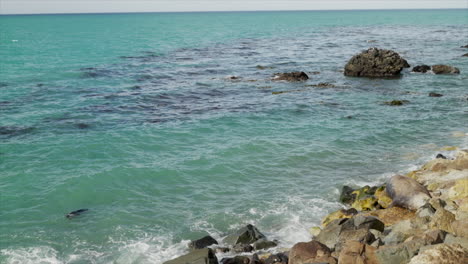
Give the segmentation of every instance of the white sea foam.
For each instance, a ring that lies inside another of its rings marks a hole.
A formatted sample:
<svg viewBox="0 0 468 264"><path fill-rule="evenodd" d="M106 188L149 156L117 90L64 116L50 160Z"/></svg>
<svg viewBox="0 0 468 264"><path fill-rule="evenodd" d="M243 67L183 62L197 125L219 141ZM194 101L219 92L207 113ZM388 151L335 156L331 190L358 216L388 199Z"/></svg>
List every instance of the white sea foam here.
<svg viewBox="0 0 468 264"><path fill-rule="evenodd" d="M44 246L34 247L15 249L6 249L0 250L1 255L6 256L6 263L11 264L35 264L39 263L46 264L57 264L66 263L58 259L58 254L57 250L53 249L52 247Z"/></svg>

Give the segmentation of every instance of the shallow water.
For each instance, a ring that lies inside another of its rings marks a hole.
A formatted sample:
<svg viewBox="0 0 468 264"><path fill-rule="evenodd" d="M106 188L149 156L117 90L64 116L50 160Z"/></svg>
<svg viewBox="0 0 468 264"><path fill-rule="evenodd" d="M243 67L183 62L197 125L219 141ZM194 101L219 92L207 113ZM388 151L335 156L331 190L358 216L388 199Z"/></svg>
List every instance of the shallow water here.
<svg viewBox="0 0 468 264"><path fill-rule="evenodd" d="M468 59L462 56L468 33L467 10L434 10L430 11L343 11L137 14L0 16L0 263L160 263L185 252L187 241L209 233L217 238L247 223L255 224L271 238L279 239L284 247L309 239L307 228L319 223L324 214L340 207L337 197L342 184L357 185L382 182L390 175L407 171L440 153L454 155L439 148L448 145L467 146ZM343 77L343 65L354 54L371 46L392 49L400 53L411 65L444 63L460 68L461 75L447 76L406 72L398 79L360 79ZM311 78L305 83L271 82L274 72L305 71ZM70 220L64 214L82 208L90 208L82 215ZM395 99L411 101L407 105L392 107L382 103ZM334 83L333 89L310 86L322 82ZM428 97L429 92L443 93L441 98Z"/></svg>

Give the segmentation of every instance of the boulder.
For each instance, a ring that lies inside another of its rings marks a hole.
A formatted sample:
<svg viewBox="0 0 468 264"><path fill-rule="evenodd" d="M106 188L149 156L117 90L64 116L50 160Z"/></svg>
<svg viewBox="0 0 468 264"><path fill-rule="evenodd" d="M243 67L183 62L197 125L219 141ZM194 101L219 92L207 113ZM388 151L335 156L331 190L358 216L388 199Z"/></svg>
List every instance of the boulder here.
<svg viewBox="0 0 468 264"><path fill-rule="evenodd" d="M399 175L394 175L396 176L391 177L387 183L387 187L386 189L387 193L393 201L392 205L400 206L412 210L416 210L420 207L424 205L431 197L429 193L426 188L413 179L411 178Z"/></svg>
<svg viewBox="0 0 468 264"><path fill-rule="evenodd" d="M386 225L384 226L389 226L393 225L398 222L403 220L410 219L414 218L415 215L414 212L404 208L398 207L394 207L367 212L363 212L362 215L367 216L374 216L376 217Z"/></svg>
<svg viewBox="0 0 468 264"><path fill-rule="evenodd" d="M294 245L291 249L289 255L289 264L295 264L318 263L324 263L335 264L337 263L336 259L331 256L331 252L329 248L323 244L319 242L315 241L308 242L301 242Z"/></svg>
<svg viewBox="0 0 468 264"><path fill-rule="evenodd" d="M431 217L431 221L429 224L429 228L443 230L447 232L453 233L452 224L455 220L455 215L452 213L448 211L443 208L439 208L441 209L437 209L433 217Z"/></svg>
<svg viewBox="0 0 468 264"><path fill-rule="evenodd" d="M347 241L341 251L339 256L338 263L343 264L379 264L376 258L375 253L375 248L371 246L361 243L357 241Z"/></svg>
<svg viewBox="0 0 468 264"><path fill-rule="evenodd" d="M254 251L255 250L259 250L266 249L270 248L275 247L278 245L277 242L273 241L270 241L265 239L261 239L257 241L253 244Z"/></svg>
<svg viewBox="0 0 468 264"><path fill-rule="evenodd" d="M354 189L346 185L342 187L341 193L339 199L341 203L346 204L352 204L352 203L356 198L356 194L352 192L356 191Z"/></svg>
<svg viewBox="0 0 468 264"><path fill-rule="evenodd" d="M407 61L399 56L399 54L393 51L389 50L375 48L371 48L362 52L352 57L345 66L344 73L345 76L360 77L391 77L399 75L402 69L410 66Z"/></svg>
<svg viewBox="0 0 468 264"><path fill-rule="evenodd" d="M443 94L432 92L430 92L429 95L429 97L442 97L443 95Z"/></svg>
<svg viewBox="0 0 468 264"><path fill-rule="evenodd" d="M468 53L466 53L461 56L463 57L468 57Z"/></svg>
<svg viewBox="0 0 468 264"><path fill-rule="evenodd" d="M257 254L254 254L250 256L236 256L232 258L223 258L221 261L222 264L260 264L261 262L259 259Z"/></svg>
<svg viewBox="0 0 468 264"><path fill-rule="evenodd" d="M465 219L461 220L458 220L454 221L451 223L451 227L453 231L454 234L459 237L463 237L468 239L468 221Z"/></svg>
<svg viewBox="0 0 468 264"><path fill-rule="evenodd" d="M224 243L232 246L238 244L250 244L260 239L266 239L266 237L254 226L250 224L238 230L234 233L230 235L227 236L223 241Z"/></svg>
<svg viewBox="0 0 468 264"><path fill-rule="evenodd" d="M451 234L447 234L444 240L444 243L447 244L451 245L454 244L458 244L462 246L463 248L468 249L468 238L461 237L455 236Z"/></svg>
<svg viewBox="0 0 468 264"><path fill-rule="evenodd" d="M215 239L210 236L206 236L202 238L197 240L191 241L188 246L191 249L200 249L205 248L209 246L214 244L218 244L218 243Z"/></svg>
<svg viewBox="0 0 468 264"><path fill-rule="evenodd" d="M446 65L433 65L432 67L432 71L436 74L459 74L460 72L461 71L457 68L452 66Z"/></svg>
<svg viewBox="0 0 468 264"><path fill-rule="evenodd" d="M419 65L414 67L413 66L412 72L416 72L425 73L430 70L431 70L431 67L427 65Z"/></svg>
<svg viewBox="0 0 468 264"><path fill-rule="evenodd" d="M235 253L252 252L254 248L249 244L237 244L233 246L232 251L237 252Z"/></svg>
<svg viewBox="0 0 468 264"><path fill-rule="evenodd" d="M215 254L212 249L206 248L202 249L198 249L194 250L187 254L171 260L164 262L164 264L218 264L218 260Z"/></svg>
<svg viewBox="0 0 468 264"><path fill-rule="evenodd" d="M273 80L278 81L283 81L294 82L305 81L309 79L308 75L306 73L302 72L291 72L287 73L278 73L274 74Z"/></svg>
<svg viewBox="0 0 468 264"><path fill-rule="evenodd" d="M426 249L421 252L416 256L412 258L409 264L457 264L468 263L468 250L457 244L452 245L442 244L437 244L439 245L432 246Z"/></svg>
<svg viewBox="0 0 468 264"><path fill-rule="evenodd" d="M286 254L282 253L277 253L279 254L273 254L271 255L262 262L265 264L288 264L288 257Z"/></svg>

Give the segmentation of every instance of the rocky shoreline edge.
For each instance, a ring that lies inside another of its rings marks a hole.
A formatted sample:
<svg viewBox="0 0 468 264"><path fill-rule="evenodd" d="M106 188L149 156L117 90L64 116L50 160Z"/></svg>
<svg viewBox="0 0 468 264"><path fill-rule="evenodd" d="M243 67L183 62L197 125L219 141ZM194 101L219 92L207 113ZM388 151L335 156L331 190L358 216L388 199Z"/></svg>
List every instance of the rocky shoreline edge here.
<svg viewBox="0 0 468 264"><path fill-rule="evenodd" d="M219 243L209 235L197 240L191 241L188 246L190 253L165 262L164 264L309 264L317 263L342 264L398 264L402 263L419 264L459 264L468 263L468 149L456 151L454 157L450 159L441 154L418 169L403 175L395 175L389 178L386 183L380 186L366 186L356 189L344 185L339 199L348 209L340 209L323 218L321 225L310 229L311 241L296 243L292 248L276 249L276 253L269 253L267 249L277 247L278 241L270 241L254 225L248 225L227 236ZM229 253L234 256L218 260L216 253Z"/></svg>

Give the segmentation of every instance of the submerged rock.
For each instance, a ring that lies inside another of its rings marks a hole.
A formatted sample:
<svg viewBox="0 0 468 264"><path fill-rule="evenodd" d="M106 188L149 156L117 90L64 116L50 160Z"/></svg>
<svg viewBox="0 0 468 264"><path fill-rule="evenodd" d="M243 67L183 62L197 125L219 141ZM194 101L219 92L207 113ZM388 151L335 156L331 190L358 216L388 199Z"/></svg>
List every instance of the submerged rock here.
<svg viewBox="0 0 468 264"><path fill-rule="evenodd" d="M427 189L412 178L407 177L399 175L395 175L388 180L387 187L387 194L391 197L393 201L393 205L399 206L413 210L417 210L417 209L425 204L431 197Z"/></svg>
<svg viewBox="0 0 468 264"><path fill-rule="evenodd" d="M274 74L273 80L278 81L283 81L294 82L305 81L309 79L308 75L306 73L302 72L292 72L288 73L278 73Z"/></svg>
<svg viewBox="0 0 468 264"><path fill-rule="evenodd" d="M328 247L321 243L316 241L311 241L309 242L301 242L294 245L291 249L289 255L289 264L296 264L319 263L324 263L335 264L337 263L336 259L331 256L331 251Z"/></svg>
<svg viewBox="0 0 468 264"><path fill-rule="evenodd" d="M443 95L443 94L432 92L430 92L429 95L429 97L442 97Z"/></svg>
<svg viewBox="0 0 468 264"><path fill-rule="evenodd" d="M345 66L344 76L361 77L393 77L399 75L402 69L410 66L407 61L399 56L399 54L391 50L380 49L376 48L371 48L363 52L352 57Z"/></svg>
<svg viewBox="0 0 468 264"><path fill-rule="evenodd" d="M225 238L224 238L223 242L229 245L244 244L250 244L260 239L266 239L266 237L254 226L250 224L238 230L233 234L229 235Z"/></svg>
<svg viewBox="0 0 468 264"><path fill-rule="evenodd" d="M430 70L431 70L431 67L427 65L419 65L414 67L413 66L412 72L416 72L425 73Z"/></svg>
<svg viewBox="0 0 468 264"><path fill-rule="evenodd" d="M466 53L461 56L463 57L468 57L468 53Z"/></svg>
<svg viewBox="0 0 468 264"><path fill-rule="evenodd" d="M206 248L202 249L197 249L187 254L168 261L164 262L164 264L218 264L218 260L212 249Z"/></svg>
<svg viewBox="0 0 468 264"><path fill-rule="evenodd" d="M215 239L210 236L206 236L202 238L197 240L191 241L188 245L189 248L192 249L200 249L205 248L214 244L218 244L218 243Z"/></svg>
<svg viewBox="0 0 468 264"><path fill-rule="evenodd" d="M386 105L395 106L399 106L409 103L409 101L407 100L393 100L391 101L387 101L383 103Z"/></svg>
<svg viewBox="0 0 468 264"><path fill-rule="evenodd" d="M457 68L452 66L446 65L433 65L432 67L432 71L436 74L459 74L460 72L461 71Z"/></svg>

